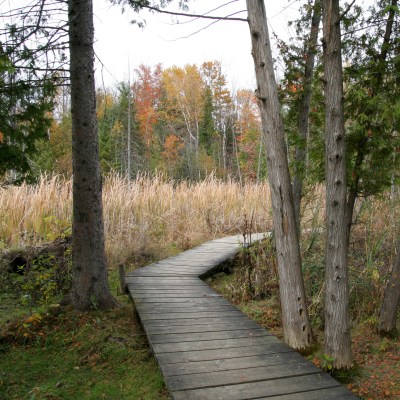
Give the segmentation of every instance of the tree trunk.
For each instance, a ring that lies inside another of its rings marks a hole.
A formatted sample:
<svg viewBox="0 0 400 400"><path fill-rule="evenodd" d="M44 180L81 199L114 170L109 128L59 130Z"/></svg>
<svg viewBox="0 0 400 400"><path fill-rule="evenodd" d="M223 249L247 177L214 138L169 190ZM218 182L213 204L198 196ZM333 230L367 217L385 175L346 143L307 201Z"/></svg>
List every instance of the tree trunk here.
<svg viewBox="0 0 400 400"><path fill-rule="evenodd" d="M99 163L94 72L94 58L93 43L94 37L92 0L69 0L68 6L70 53L71 101L72 125L73 167L73 195L72 272L73 276L71 298L73 306L80 310L87 310L93 308L107 309L115 306L116 302L109 289L104 244L104 232L102 210L102 187Z"/></svg>
<svg viewBox="0 0 400 400"><path fill-rule="evenodd" d="M252 43L252 49L257 81L257 92L261 114L263 131L265 136L269 179L273 209L274 229L275 229L280 287L280 295L283 321L284 339L290 346L296 349L301 349L309 347L313 340L311 327L309 322L303 282L299 244L294 212L292 188L289 172L283 125L277 91L265 9L264 0L247 0L247 5Z"/></svg>
<svg viewBox="0 0 400 400"><path fill-rule="evenodd" d="M351 345L349 311L349 299L347 253L346 185L345 133L344 124L343 97L343 76L342 72L339 0L323 0L323 38L324 60L325 100L325 141L326 153L325 157L326 173L326 215L327 227L326 250L326 284L325 307L325 354L333 359L333 365L335 369L350 368L353 364Z"/></svg>
<svg viewBox="0 0 400 400"><path fill-rule="evenodd" d="M315 0L314 3L310 35L308 41L303 83L303 91L299 107L298 126L299 132L299 136L302 142L300 145L296 145L295 152L295 159L296 171L293 180L293 189L296 224L300 234L301 203L303 188L303 184L305 173L306 149L307 145L310 107L312 90L312 82L315 60L315 56L317 49L318 34L321 17L321 12L322 0Z"/></svg>
<svg viewBox="0 0 400 400"><path fill-rule="evenodd" d="M391 274L388 284L385 290L384 297L382 305L379 316L378 330L380 334L385 335L393 335L396 331L396 322L399 308L400 304L400 241L397 247L397 253Z"/></svg>

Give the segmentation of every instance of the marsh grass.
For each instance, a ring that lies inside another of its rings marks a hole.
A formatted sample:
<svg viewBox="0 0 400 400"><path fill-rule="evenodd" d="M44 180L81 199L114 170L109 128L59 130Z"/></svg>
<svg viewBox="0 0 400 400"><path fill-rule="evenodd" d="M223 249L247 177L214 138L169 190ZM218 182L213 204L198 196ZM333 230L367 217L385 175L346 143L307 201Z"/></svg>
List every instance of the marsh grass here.
<svg viewBox="0 0 400 400"><path fill-rule="evenodd" d="M103 195L106 248L110 267L144 258L145 262L168 256L214 238L237 233L244 230L245 220L251 218L253 231L265 231L271 229L270 205L268 185L263 183L258 185L250 184L242 186L234 180L223 181L211 176L201 182L173 181L159 175L151 178L142 174L133 180L128 180L118 175L113 175L105 178ZM36 185L26 185L0 188L0 248L41 244L62 233L71 221L72 182L59 176L43 176Z"/></svg>

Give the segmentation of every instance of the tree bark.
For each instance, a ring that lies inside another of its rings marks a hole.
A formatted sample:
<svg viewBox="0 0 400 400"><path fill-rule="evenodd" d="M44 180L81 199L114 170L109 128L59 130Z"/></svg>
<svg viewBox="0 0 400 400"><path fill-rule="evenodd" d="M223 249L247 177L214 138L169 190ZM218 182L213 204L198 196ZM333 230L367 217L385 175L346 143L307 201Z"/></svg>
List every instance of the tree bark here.
<svg viewBox="0 0 400 400"><path fill-rule="evenodd" d="M73 193L72 272L73 276L71 296L72 303L75 308L81 310L86 310L94 308L105 309L116 306L116 302L109 289L107 268L104 245L104 233L102 205L102 186L99 162L94 71L94 55L93 46L94 36L92 0L68 0L68 7L70 50L71 106L72 120L73 183Z"/></svg>
<svg viewBox="0 0 400 400"><path fill-rule="evenodd" d="M396 322L399 308L400 304L400 240L397 247L397 253L388 284L385 290L384 297L382 305L379 316L378 330L380 334L385 335L393 335L396 331Z"/></svg>
<svg viewBox="0 0 400 400"><path fill-rule="evenodd" d="M325 141L326 153L325 157L326 179L326 219L327 227L326 250L326 284L325 307L325 354L333 359L333 367L337 369L345 369L353 366L350 331L347 251L346 187L345 131L344 126L343 95L343 79L342 66L339 0L323 0L323 38L324 60L325 100Z"/></svg>
<svg viewBox="0 0 400 400"><path fill-rule="evenodd" d="M295 146L295 159L296 171L293 180L293 189L296 224L300 235L301 202L303 190L303 184L305 173L306 150L308 135L309 119L312 88L312 81L314 69L317 46L318 34L322 11L322 0L314 0L313 13L311 21L311 27L309 39L307 45L307 50L303 82L303 91L299 107L298 125L299 135L303 144Z"/></svg>
<svg viewBox="0 0 400 400"><path fill-rule="evenodd" d="M266 144L268 171L273 210L273 216L277 250L280 293L282 312L284 339L290 346L296 349L303 349L309 347L313 341L312 332L308 316L301 265L301 258L293 204L293 196L288 164L283 124L274 73L272 56L265 8L263 0L247 0L247 5L252 45L252 49L257 81L257 93L261 114L263 131L265 136Z"/></svg>

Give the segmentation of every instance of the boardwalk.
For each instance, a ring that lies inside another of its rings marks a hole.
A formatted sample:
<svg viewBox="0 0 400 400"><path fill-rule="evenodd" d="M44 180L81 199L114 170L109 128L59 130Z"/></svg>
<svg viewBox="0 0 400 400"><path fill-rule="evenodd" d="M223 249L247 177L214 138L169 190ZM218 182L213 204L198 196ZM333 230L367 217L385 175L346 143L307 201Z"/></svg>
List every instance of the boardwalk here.
<svg viewBox="0 0 400 400"><path fill-rule="evenodd" d="M358 399L331 377L323 372L257 324L215 292L199 278L208 274L218 265L238 252L240 237L234 236L213 241L128 274L126 279L130 294L133 299L150 344L161 369L167 387L174 400L227 400L260 399L302 400Z"/></svg>

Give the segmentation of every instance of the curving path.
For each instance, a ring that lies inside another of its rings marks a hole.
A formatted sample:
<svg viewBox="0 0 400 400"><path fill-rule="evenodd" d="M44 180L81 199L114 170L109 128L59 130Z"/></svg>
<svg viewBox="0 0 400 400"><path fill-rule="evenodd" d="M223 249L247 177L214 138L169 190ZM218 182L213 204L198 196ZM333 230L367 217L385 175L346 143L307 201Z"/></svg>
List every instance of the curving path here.
<svg viewBox="0 0 400 400"><path fill-rule="evenodd" d="M177 255L127 274L126 282L152 349L161 369L167 387L174 400L233 400L256 399L305 400L346 400L358 398L336 381L272 335L215 292L199 278L206 276L221 263L237 254L240 248L241 236L233 236L212 241ZM252 235L252 240L259 240L262 235Z"/></svg>

